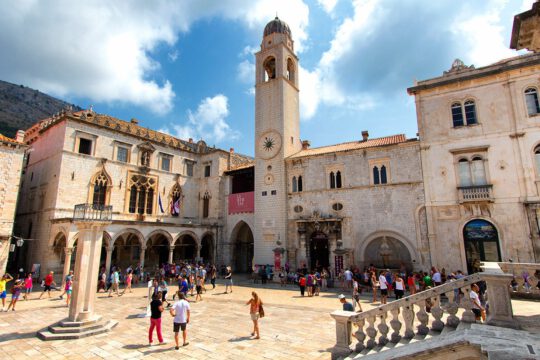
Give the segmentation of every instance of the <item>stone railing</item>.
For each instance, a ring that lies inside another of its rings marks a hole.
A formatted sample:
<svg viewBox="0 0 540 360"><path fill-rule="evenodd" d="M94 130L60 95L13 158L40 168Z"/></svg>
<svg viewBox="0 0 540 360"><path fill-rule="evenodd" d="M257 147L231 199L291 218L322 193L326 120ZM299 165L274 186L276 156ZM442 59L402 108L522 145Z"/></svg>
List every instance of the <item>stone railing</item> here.
<svg viewBox="0 0 540 360"><path fill-rule="evenodd" d="M474 186L458 187L459 191L459 198L460 202L467 202L488 201L492 201L491 191L492 185L477 185L479 186Z"/></svg>
<svg viewBox="0 0 540 360"><path fill-rule="evenodd" d="M515 277L518 286L511 286L510 281L508 285L510 291L515 292L521 294L531 294L535 295L540 296L540 289L537 288L538 282L540 279L540 264L536 263L526 263L504 262L500 262L499 265L502 271L506 273L511 274ZM528 287L525 283L524 278L524 274L528 274L529 282Z"/></svg>
<svg viewBox="0 0 540 360"><path fill-rule="evenodd" d="M472 305L470 298L471 285L480 281L485 281L487 286L487 295L490 300L486 323L501 326L516 328L518 323L513 319L511 303L507 287L512 275L503 273L496 263L483 263L484 272L471 275L398 300L361 313L342 311L335 311L330 315L336 320L336 344L332 352L334 358L348 354L352 351L359 352L389 343L396 343L403 339L411 339L417 335L426 335L431 331L441 332L446 326L456 328L460 322L470 323L475 321L475 316L471 309ZM353 323L355 327L354 338L358 341L351 350ZM426 302L430 302L430 312L426 312ZM460 309L464 309L460 319L457 315ZM441 298L444 294L447 300L443 303ZM463 293L461 301L459 295L459 289Z"/></svg>
<svg viewBox="0 0 540 360"><path fill-rule="evenodd" d="M112 221L112 205L103 205L83 204L75 205L73 213L73 220L80 221Z"/></svg>

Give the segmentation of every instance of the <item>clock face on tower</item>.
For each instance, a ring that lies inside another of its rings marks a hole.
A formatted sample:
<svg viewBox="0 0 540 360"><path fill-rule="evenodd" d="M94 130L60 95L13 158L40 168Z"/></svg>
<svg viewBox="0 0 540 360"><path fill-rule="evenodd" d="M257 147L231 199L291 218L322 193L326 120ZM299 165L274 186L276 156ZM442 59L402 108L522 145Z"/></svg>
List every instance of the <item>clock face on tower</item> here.
<svg viewBox="0 0 540 360"><path fill-rule="evenodd" d="M268 159L272 158L277 155L281 147L282 143L281 136L276 130L271 130L266 132L259 138L258 145L258 152L261 158Z"/></svg>

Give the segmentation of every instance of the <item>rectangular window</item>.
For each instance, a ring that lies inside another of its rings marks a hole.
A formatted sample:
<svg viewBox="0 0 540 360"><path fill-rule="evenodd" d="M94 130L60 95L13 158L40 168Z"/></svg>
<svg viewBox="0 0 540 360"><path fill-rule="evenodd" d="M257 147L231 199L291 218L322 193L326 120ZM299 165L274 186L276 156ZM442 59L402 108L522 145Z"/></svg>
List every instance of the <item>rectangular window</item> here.
<svg viewBox="0 0 540 360"><path fill-rule="evenodd" d="M168 171L170 171L171 167L171 158L167 156L163 156L161 160L161 170Z"/></svg>
<svg viewBox="0 0 540 360"><path fill-rule="evenodd" d="M91 155L92 153L92 140L87 139L83 138L79 138L79 144L78 153L83 154Z"/></svg>
<svg viewBox="0 0 540 360"><path fill-rule="evenodd" d="M186 175L190 177L194 176L193 175L193 163L189 162L187 162L186 165Z"/></svg>
<svg viewBox="0 0 540 360"><path fill-rule="evenodd" d="M128 161L128 148L118 146L117 150L117 154L116 159L118 161L127 163Z"/></svg>
<svg viewBox="0 0 540 360"><path fill-rule="evenodd" d="M211 171L211 167L210 165L206 165L205 167L204 174L205 177L210 177Z"/></svg>
<svg viewBox="0 0 540 360"><path fill-rule="evenodd" d="M455 127L464 125L463 113L462 110L461 103L453 103L451 109L452 113L453 125Z"/></svg>
<svg viewBox="0 0 540 360"><path fill-rule="evenodd" d="M267 196L267 191L263 191L262 194L262 196Z"/></svg>
<svg viewBox="0 0 540 360"><path fill-rule="evenodd" d="M277 193L277 191L276 190L272 190L271 193L271 195L276 195Z"/></svg>

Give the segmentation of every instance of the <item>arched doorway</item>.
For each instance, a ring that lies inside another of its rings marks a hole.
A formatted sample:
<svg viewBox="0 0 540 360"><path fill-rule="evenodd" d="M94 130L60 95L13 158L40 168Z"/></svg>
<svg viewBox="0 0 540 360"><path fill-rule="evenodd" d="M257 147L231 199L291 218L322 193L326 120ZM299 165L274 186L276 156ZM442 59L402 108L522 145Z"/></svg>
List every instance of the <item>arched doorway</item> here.
<svg viewBox="0 0 540 360"><path fill-rule="evenodd" d="M114 248L112 253L111 268L114 266L120 267L122 270L125 269L131 265L134 268L140 261L140 255L141 247L140 240L138 234L128 232L117 239L114 244ZM106 244L104 240L104 247Z"/></svg>
<svg viewBox="0 0 540 360"><path fill-rule="evenodd" d="M214 261L213 256L214 252L213 237L211 234L208 234L204 235L201 241L201 246L200 255L202 259L203 262L208 263L213 263Z"/></svg>
<svg viewBox="0 0 540 360"><path fill-rule="evenodd" d="M197 243L195 239L192 235L186 234L179 238L176 242L174 250L173 257L174 262L181 261L186 261L193 262L197 256Z"/></svg>
<svg viewBox="0 0 540 360"><path fill-rule="evenodd" d="M53 252L57 261L58 266L50 269L58 273L62 274L63 268L65 261L65 249L67 245L66 237L63 233L59 233L55 238L52 248L52 252ZM76 258L73 255L72 258Z"/></svg>
<svg viewBox="0 0 540 360"><path fill-rule="evenodd" d="M364 265L373 264L376 268L393 269L400 269L403 263L408 270L412 270L412 262L410 252L403 242L391 236L381 236L372 240L367 246L364 252Z"/></svg>
<svg viewBox="0 0 540 360"><path fill-rule="evenodd" d="M323 268L329 268L330 265L329 260L329 245L328 236L324 232L316 231L311 234L309 246L310 262L310 270L319 270Z"/></svg>
<svg viewBox="0 0 540 360"><path fill-rule="evenodd" d="M145 268L152 269L161 265L168 262L169 250L169 239L165 235L161 233L157 233L149 238L146 245L145 258Z"/></svg>
<svg viewBox="0 0 540 360"><path fill-rule="evenodd" d="M234 272L252 273L252 265L254 253L254 243L253 234L248 224L242 221L237 224L233 230L231 238L233 246L232 263Z"/></svg>
<svg viewBox="0 0 540 360"><path fill-rule="evenodd" d="M464 226L463 233L466 259L468 272L471 273L480 271L480 262L483 261L500 262L501 258L498 233L494 225L487 221L482 219L475 219L470 221Z"/></svg>

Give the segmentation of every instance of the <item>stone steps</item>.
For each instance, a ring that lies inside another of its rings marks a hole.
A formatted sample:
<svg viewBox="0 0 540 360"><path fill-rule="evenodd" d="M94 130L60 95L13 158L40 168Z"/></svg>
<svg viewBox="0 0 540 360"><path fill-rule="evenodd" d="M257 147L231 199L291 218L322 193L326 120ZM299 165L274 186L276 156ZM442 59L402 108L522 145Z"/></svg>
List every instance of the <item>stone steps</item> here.
<svg viewBox="0 0 540 360"><path fill-rule="evenodd" d="M78 322L62 321L54 325L48 327L48 329L37 333L37 337L44 341L61 340L72 340L100 334L111 331L119 322L115 320L110 320L104 321L100 319L93 319L93 320L82 322Z"/></svg>

